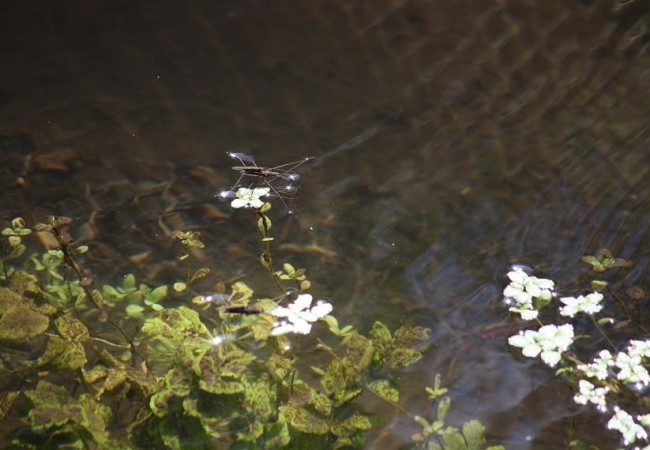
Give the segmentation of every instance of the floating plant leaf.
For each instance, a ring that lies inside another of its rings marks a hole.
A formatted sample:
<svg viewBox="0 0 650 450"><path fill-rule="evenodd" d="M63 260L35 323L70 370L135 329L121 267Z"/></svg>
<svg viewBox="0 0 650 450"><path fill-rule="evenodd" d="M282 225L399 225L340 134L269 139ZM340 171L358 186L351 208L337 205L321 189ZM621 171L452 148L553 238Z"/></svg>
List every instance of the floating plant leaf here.
<svg viewBox="0 0 650 450"><path fill-rule="evenodd" d="M0 318L0 339L22 339L36 336L44 332L49 327L49 318L26 305L16 305L9 308Z"/></svg>
<svg viewBox="0 0 650 450"><path fill-rule="evenodd" d="M603 272L611 268L620 267L627 267L631 266L631 262L621 258L615 258L609 249L601 248L596 251L595 255L586 255L581 258L583 262L590 264L595 272Z"/></svg>

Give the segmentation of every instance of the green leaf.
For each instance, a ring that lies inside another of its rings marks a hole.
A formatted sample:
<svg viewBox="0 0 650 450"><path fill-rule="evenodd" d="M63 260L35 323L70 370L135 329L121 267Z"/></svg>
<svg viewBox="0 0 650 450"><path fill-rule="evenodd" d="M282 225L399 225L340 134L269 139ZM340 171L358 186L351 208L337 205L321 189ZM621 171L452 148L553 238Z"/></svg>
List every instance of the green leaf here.
<svg viewBox="0 0 650 450"><path fill-rule="evenodd" d="M437 420L440 421L444 421L446 418L448 414L451 404L450 398L448 397L443 397L440 401L437 407Z"/></svg>
<svg viewBox="0 0 650 450"><path fill-rule="evenodd" d="M50 336L44 353L37 361L38 366L52 370L57 370L78 369L84 366L87 361L84 346L79 342L73 342L54 336Z"/></svg>
<svg viewBox="0 0 650 450"><path fill-rule="evenodd" d="M21 256L26 250L26 246L24 244L20 244L15 246L13 246L11 251L5 258L5 260L8 260L15 259Z"/></svg>
<svg viewBox="0 0 650 450"><path fill-rule="evenodd" d="M429 387L426 387L425 390L429 395L429 400L434 400L442 395L446 394L449 390L446 388L441 388L441 374L436 374L433 388Z"/></svg>
<svg viewBox="0 0 650 450"><path fill-rule="evenodd" d="M30 273L23 271L15 271L10 277L9 282L9 286L10 290L19 295L22 296L26 293L33 294L39 293L40 289L38 283L38 278L34 275Z"/></svg>
<svg viewBox="0 0 650 450"><path fill-rule="evenodd" d="M29 338L39 335L46 331L49 325L49 318L26 305L16 305L11 307L0 317L0 339L5 339L9 340Z"/></svg>
<svg viewBox="0 0 650 450"><path fill-rule="evenodd" d="M125 291L130 291L134 289L136 289L136 278L134 274L128 274L124 276L123 285L123 287Z"/></svg>
<svg viewBox="0 0 650 450"><path fill-rule="evenodd" d="M174 291L179 293L185 291L187 288L187 284L183 282L175 282L173 285L173 287Z"/></svg>
<svg viewBox="0 0 650 450"><path fill-rule="evenodd" d="M19 391L9 391L4 393L0 394L0 420L4 419L6 415L16 399L19 397L20 393Z"/></svg>
<svg viewBox="0 0 650 450"><path fill-rule="evenodd" d="M327 422L302 408L298 408L288 405L278 407L289 425L298 431L305 433L320 435L324 435L330 431L330 427Z"/></svg>
<svg viewBox="0 0 650 450"><path fill-rule="evenodd" d="M199 378L199 387L204 391L216 394L231 394L245 391L245 385L243 382L243 373L250 363L255 360L255 356L249 353L239 350L232 350L222 355L218 354L224 349L214 347L209 350L197 361L193 365L194 372Z"/></svg>
<svg viewBox="0 0 650 450"><path fill-rule="evenodd" d="M454 428L447 428L442 436L444 443L444 450L469 450L464 438L458 430Z"/></svg>
<svg viewBox="0 0 650 450"><path fill-rule="evenodd" d="M366 385L370 390L382 398L390 402L395 403L399 402L399 390L392 386L388 380L377 380L367 383Z"/></svg>
<svg viewBox="0 0 650 450"><path fill-rule="evenodd" d="M356 432L361 431L366 431L372 428L373 424L369 417L362 415L358 414L354 414L346 419L332 426L331 429L332 433L338 436L348 436Z"/></svg>
<svg viewBox="0 0 650 450"><path fill-rule="evenodd" d="M90 335L87 327L79 320L71 316L64 315L57 318L54 323L59 333L64 339L72 341L85 341L89 339Z"/></svg>
<svg viewBox="0 0 650 450"><path fill-rule="evenodd" d="M477 420L471 420L463 424L462 431L464 436L467 443L467 448L470 450L481 450L486 441L484 434L485 427Z"/></svg>
<svg viewBox="0 0 650 450"><path fill-rule="evenodd" d="M392 342L392 337L389 329L382 322L376 321L373 325L369 335L374 342L377 347L380 346L376 344L388 345Z"/></svg>
<svg viewBox="0 0 650 450"><path fill-rule="evenodd" d="M260 232L261 232L263 236L267 236L267 235L270 230L272 225L271 221L267 216L263 215L259 218L258 223L258 228Z"/></svg>
<svg viewBox="0 0 650 450"><path fill-rule="evenodd" d="M286 274L290 276L294 274L295 273L295 269L294 268L291 264L287 263L284 263L283 265L283 269Z"/></svg>
<svg viewBox="0 0 650 450"><path fill-rule="evenodd" d="M190 284L206 276L210 273L210 269L208 268L200 268L194 273L190 279Z"/></svg>
<svg viewBox="0 0 650 450"><path fill-rule="evenodd" d="M148 300L155 303L159 303L161 301L167 296L168 290L167 286L159 286L151 291L148 297Z"/></svg>
<svg viewBox="0 0 650 450"><path fill-rule="evenodd" d="M126 314L130 317L137 318L141 317L142 316L142 312L146 309L140 305L134 304L129 304L125 309Z"/></svg>
<svg viewBox="0 0 650 450"><path fill-rule="evenodd" d="M386 358L386 362L390 367L395 368L402 367L406 367L420 360L423 356L421 351L419 350L401 347L398 347L391 352Z"/></svg>

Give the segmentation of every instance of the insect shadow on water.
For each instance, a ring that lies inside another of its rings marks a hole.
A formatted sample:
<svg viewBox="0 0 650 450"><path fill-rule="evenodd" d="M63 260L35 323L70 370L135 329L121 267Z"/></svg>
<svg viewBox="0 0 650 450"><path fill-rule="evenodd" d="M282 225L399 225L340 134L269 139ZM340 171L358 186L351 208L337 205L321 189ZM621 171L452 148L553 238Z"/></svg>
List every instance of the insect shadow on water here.
<svg viewBox="0 0 650 450"><path fill-rule="evenodd" d="M280 199L288 213L292 214L293 212L288 206L286 201L295 197L298 187L295 183L301 178L299 174L295 172L296 169L307 162L316 158L314 157L308 157L292 162L270 167L259 166L250 154L238 152L227 152L227 155L237 161L238 165L231 167L240 174L238 179L232 187L217 194L218 197L225 199L236 197L236 189L244 187L242 181L248 178L256 180L246 187L255 188L256 182L269 189L274 194L268 194Z"/></svg>

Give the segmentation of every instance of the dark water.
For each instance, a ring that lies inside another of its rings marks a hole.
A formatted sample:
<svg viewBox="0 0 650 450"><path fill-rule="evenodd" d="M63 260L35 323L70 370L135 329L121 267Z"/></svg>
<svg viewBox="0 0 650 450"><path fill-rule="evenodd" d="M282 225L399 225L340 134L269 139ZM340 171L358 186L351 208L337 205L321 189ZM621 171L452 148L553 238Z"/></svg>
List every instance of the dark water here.
<svg viewBox="0 0 650 450"><path fill-rule="evenodd" d="M416 322L433 328L432 348L411 375L406 408L423 416L428 411L420 393L438 371L451 387L454 421L478 418L487 425L490 437L513 448L564 448L563 420L576 414L569 391L543 366L514 357L506 346L507 330L486 336L481 331L507 321L498 297L509 263L531 264L569 290L588 270L578 259L603 246L636 263L625 281L648 291L650 160L650 67L649 46L650 7L642 1L286 1L27 2L6 0L0 4L0 177L3 187L0 211L5 218L20 214L33 221L52 213L76 218L75 235L92 243L91 266L109 279L130 270L149 280L172 279L174 251L167 233L176 228L200 229L209 245L202 258L222 279L244 272L259 290L269 289L257 265L257 237L247 218L213 202L210 195L235 181L225 151L250 151L265 165L279 164L311 155L319 158L303 171L297 216L276 220L278 241L302 245L315 244L339 255L335 258L312 253L277 252L276 256L309 268L315 291L333 299L339 320L365 326L377 319L391 323ZM390 448L408 440L414 425L397 416L373 441L376 448ZM591 437L603 426L600 417L592 417L578 429Z"/></svg>

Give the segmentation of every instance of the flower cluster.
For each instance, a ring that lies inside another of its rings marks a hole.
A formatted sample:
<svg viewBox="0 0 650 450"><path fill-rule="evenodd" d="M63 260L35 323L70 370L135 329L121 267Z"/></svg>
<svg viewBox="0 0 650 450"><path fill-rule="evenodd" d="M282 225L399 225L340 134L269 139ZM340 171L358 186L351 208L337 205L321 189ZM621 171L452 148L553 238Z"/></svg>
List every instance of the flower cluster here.
<svg viewBox="0 0 650 450"><path fill-rule="evenodd" d="M596 388L593 384L586 380L580 380L578 385L580 392L574 396L574 401L579 404L583 404L592 403L596 405L600 411L606 411L606 402L605 395L610 391L608 386Z"/></svg>
<svg viewBox="0 0 650 450"><path fill-rule="evenodd" d="M627 445L634 443L638 439L647 439L648 435L643 426L635 422L634 418L629 413L622 409L615 407L615 413L608 422L607 427L610 429L619 431L623 435L624 444ZM648 416L648 415L636 417L641 421Z"/></svg>
<svg viewBox="0 0 650 450"><path fill-rule="evenodd" d="M313 297L309 294L300 294L293 303L285 307L279 307L271 311L270 314L283 319L274 323L274 328L271 334L276 336L290 333L305 334L309 334L313 323L329 314L333 309L330 303L320 300L312 308Z"/></svg>
<svg viewBox="0 0 650 450"><path fill-rule="evenodd" d="M640 390L650 385L650 374L646 368L650 363L650 340L631 340L625 350L613 354L606 350L601 350L591 363L574 365L577 375L578 391L574 396L574 401L579 404L593 404L602 412L607 412L609 397L620 390L616 384L626 384L633 389ZM506 303L510 306L509 310L520 314L523 320L537 319L538 309L546 305L553 298L554 281L534 277L528 274L522 266L515 266L507 275L510 281L503 293ZM522 348L522 355L529 357L539 357L550 366L554 366L562 359L562 355L574 341L574 330L571 324L558 325L544 325L536 331L527 330L509 338L509 345ZM618 406L614 406L612 416L607 424L607 428L621 432L625 446L636 443L640 439L647 440L650 427L650 414L634 416ZM593 292L583 296L560 298L559 315L573 319L580 312L592 316L602 310L604 297L600 292ZM643 449L650 450L650 444Z"/></svg>
<svg viewBox="0 0 650 450"><path fill-rule="evenodd" d="M507 275L510 280L510 282L503 292L506 304L513 305L508 310L520 314L521 318L525 320L532 320L538 317L538 311L532 301L536 299L547 301L551 301L553 294L554 282L548 279L539 278L532 276L525 272L521 266L515 266Z"/></svg>
<svg viewBox="0 0 650 450"><path fill-rule="evenodd" d="M650 358L650 340L645 341L631 340L626 351L618 352L615 357L607 350L600 351L592 363L578 365L577 369L583 372L585 376L604 381L607 377L612 376L622 383L631 384L636 384L640 387L644 387L650 385L650 374L644 365Z"/></svg>
<svg viewBox="0 0 650 450"><path fill-rule="evenodd" d="M566 351L573 342L574 336L574 331L572 325L566 324L561 326L549 325L542 326L538 331L531 330L527 330L509 338L508 342L513 346L522 348L522 355L529 357L536 357L540 355L543 361L550 366L554 366L560 361L562 352Z"/></svg>

